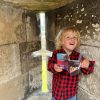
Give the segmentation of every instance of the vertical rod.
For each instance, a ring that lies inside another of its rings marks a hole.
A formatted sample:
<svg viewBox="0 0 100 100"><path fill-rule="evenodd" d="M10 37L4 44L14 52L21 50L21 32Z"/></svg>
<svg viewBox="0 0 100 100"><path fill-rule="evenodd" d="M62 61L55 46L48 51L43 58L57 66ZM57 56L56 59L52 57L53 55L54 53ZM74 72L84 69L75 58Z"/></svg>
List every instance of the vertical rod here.
<svg viewBox="0 0 100 100"><path fill-rule="evenodd" d="M47 69L46 56L46 44L45 31L45 13L44 12L40 12L40 25L41 39L41 51L42 55L41 53L42 57L42 92L48 92L47 79Z"/></svg>

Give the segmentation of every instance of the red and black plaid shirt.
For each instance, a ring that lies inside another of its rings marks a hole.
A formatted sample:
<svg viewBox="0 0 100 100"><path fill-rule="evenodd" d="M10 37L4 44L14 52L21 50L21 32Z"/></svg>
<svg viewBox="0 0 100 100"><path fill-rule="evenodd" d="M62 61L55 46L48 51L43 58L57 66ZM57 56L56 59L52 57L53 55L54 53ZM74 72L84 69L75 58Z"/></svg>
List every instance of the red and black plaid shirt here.
<svg viewBox="0 0 100 100"><path fill-rule="evenodd" d="M52 88L52 95L55 99L56 100L64 100L72 97L76 95L77 94L78 86L79 79L80 75L71 76L67 71L63 70L63 72L56 72L54 69L54 64L57 64L57 53L64 53L66 52L62 49L58 50L55 50L53 53L52 57L49 59L48 64L48 70L53 73ZM92 72L93 72L94 66L93 68L94 64L94 61L90 61L90 64L88 69L82 68L81 67L81 72L85 73L83 74L88 74ZM73 51L70 55L70 59L73 60L78 60L80 53L79 53L75 51Z"/></svg>

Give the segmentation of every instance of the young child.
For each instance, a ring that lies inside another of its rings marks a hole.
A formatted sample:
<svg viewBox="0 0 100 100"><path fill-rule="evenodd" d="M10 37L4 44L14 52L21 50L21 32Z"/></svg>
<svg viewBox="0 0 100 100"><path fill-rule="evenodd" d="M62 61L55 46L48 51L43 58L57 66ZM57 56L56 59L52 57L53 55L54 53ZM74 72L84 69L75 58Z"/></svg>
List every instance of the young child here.
<svg viewBox="0 0 100 100"><path fill-rule="evenodd" d="M51 58L49 59L48 64L48 70L53 73L52 86L52 100L76 100L76 96L78 88L78 83L80 78L80 74L74 75L76 76L71 76L69 72L65 70L61 67L58 65L57 64L57 54L60 53L66 53L72 61L73 60L78 60L80 53L75 50L79 47L80 43L80 34L78 30L74 27L67 27L69 28L65 28L60 31L56 38L56 50L54 50L54 51ZM87 59L83 57L82 56L81 66L80 70L85 74L89 74L93 72L94 66L94 61L90 61ZM73 71L72 69L71 72Z"/></svg>

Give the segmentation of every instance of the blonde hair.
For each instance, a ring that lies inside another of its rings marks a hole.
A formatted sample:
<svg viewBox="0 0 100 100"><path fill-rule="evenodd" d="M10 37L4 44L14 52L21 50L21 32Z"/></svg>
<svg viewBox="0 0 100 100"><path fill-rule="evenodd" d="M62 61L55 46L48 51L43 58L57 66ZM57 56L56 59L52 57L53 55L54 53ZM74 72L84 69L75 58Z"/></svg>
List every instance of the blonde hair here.
<svg viewBox="0 0 100 100"><path fill-rule="evenodd" d="M79 47L80 43L80 34L78 30L74 27L66 27L62 29L62 31L61 29L57 35L57 37L55 39L55 43L56 49L61 49L61 45L62 47L61 43L61 39L64 33L67 32L71 31L77 33L78 43L76 47L77 49Z"/></svg>

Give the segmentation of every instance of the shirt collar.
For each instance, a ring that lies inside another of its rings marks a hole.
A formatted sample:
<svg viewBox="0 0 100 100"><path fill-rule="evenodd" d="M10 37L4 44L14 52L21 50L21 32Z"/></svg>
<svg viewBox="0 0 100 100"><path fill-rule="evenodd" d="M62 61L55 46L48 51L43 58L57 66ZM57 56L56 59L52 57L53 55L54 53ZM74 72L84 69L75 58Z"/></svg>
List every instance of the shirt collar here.
<svg viewBox="0 0 100 100"><path fill-rule="evenodd" d="M70 56L74 54L75 52L75 50L74 50L68 55ZM62 47L61 50L63 53L66 53L64 49Z"/></svg>

